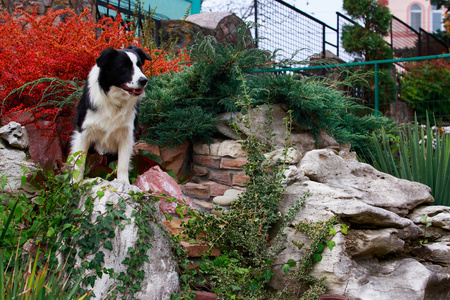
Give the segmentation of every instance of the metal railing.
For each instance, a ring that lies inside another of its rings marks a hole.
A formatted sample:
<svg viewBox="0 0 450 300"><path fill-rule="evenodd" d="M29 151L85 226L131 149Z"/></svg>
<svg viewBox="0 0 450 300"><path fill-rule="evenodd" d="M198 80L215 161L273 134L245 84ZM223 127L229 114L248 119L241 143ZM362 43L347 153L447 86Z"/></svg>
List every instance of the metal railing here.
<svg viewBox="0 0 450 300"><path fill-rule="evenodd" d="M289 59L295 53L297 53L293 60L300 61L305 60L313 55L318 58L325 58L327 46L335 49L337 48L336 39L337 30L330 26L296 8L280 0L254 0L255 14L255 24L258 24L255 30L255 37L257 41L257 47L263 49L273 52L277 49L278 61Z"/></svg>
<svg viewBox="0 0 450 300"><path fill-rule="evenodd" d="M393 15L388 37L391 46L394 52L394 57L401 58L423 56L436 55L445 53L449 53L449 49L445 44L432 34L421 28L418 31L413 28L394 16Z"/></svg>
<svg viewBox="0 0 450 300"><path fill-rule="evenodd" d="M382 114L386 114L389 110L389 106L398 99L402 99L402 94L403 90L402 83L402 78L410 72L413 68L400 69L392 65L397 65L416 64L421 61L434 62L444 59L443 66L448 68L448 63L450 60L450 54L437 55L385 60L365 62L354 62L350 63L322 65L292 68L260 69L256 69L251 72L256 73L272 72L277 74L289 72L296 73L308 73L312 70L321 70L326 70L327 75L339 72L345 69L351 69L355 67L373 67L374 73L369 72L366 74L373 74L373 88L368 88L366 94L371 93L362 104L373 109L375 115L378 116ZM422 106L427 106L426 109L421 109L422 112L427 109L434 114L436 118L443 120L450 123L450 97L447 99L422 99L419 94L416 99L410 99L408 102L411 108ZM388 70L389 75L394 86L384 86L380 76L384 73L380 69ZM434 86L439 85L440 90L450 90L450 82L444 80L443 82L424 82L425 85L434 84ZM348 91L355 99L361 95L352 94L352 91ZM386 95L382 102L382 94ZM437 109L437 107L444 107L445 109ZM414 77L416 74L410 74ZM416 75L420 76L424 74L418 74Z"/></svg>
<svg viewBox="0 0 450 300"><path fill-rule="evenodd" d="M256 29L255 34L258 48L273 51L277 50L277 61L290 58L296 52L294 59L298 61L332 58L347 61L362 60L363 58L345 51L342 41L343 26L359 24L357 22L338 12L337 13L337 23L335 28L313 17L293 6L281 0L254 0ZM394 16L390 25L389 34L386 38L386 43L390 45L394 52L394 57L399 58L435 55L449 52L448 47L436 37L422 29L417 31Z"/></svg>

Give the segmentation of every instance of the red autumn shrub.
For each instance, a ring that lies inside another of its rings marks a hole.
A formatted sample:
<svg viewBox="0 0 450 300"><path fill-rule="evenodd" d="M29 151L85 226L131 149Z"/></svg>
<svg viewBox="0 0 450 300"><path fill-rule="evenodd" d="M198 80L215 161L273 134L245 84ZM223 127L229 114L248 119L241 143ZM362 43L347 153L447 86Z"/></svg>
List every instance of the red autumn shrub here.
<svg viewBox="0 0 450 300"><path fill-rule="evenodd" d="M119 49L131 44L140 45L133 31L129 31L124 27L120 16L114 20L110 18L104 18L96 23L86 9L81 15L77 15L69 9L51 11L42 16L31 14L18 10L11 16L4 11L0 13L0 81L0 106L2 117L10 120L17 119L22 123L34 122L37 127L44 123L47 134L56 134L63 138L67 139L71 133L74 107L78 99L67 101L65 97L78 90L86 78L101 50L110 47ZM144 66L147 75L179 70L177 63L187 57L183 56L172 61L166 61L163 51L154 50L152 55L155 59ZM74 80L71 85L60 81L42 80L44 78L57 78L65 81ZM29 85L17 92L18 88L37 80L46 82ZM45 118L48 122L36 122Z"/></svg>

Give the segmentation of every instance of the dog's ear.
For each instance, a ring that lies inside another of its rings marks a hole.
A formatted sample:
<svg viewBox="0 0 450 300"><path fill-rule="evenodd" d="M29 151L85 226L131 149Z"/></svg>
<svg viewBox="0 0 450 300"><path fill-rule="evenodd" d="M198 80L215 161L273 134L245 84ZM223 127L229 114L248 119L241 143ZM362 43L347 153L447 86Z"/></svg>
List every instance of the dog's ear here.
<svg viewBox="0 0 450 300"><path fill-rule="evenodd" d="M100 56L96 59L97 66L100 68L102 68L108 64L118 53L118 51L112 48L107 48L101 51Z"/></svg>
<svg viewBox="0 0 450 300"><path fill-rule="evenodd" d="M145 61L146 60L152 60L151 56L145 52L144 51L144 50L133 45L130 46L126 48L129 49L136 53L140 58L143 64Z"/></svg>

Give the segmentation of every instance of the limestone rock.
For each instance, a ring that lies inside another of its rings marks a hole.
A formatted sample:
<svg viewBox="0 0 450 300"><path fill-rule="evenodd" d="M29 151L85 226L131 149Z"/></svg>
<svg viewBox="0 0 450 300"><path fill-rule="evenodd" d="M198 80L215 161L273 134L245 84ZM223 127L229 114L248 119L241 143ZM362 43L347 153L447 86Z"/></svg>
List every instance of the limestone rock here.
<svg viewBox="0 0 450 300"><path fill-rule="evenodd" d="M139 176L136 180L135 185L145 192L151 190L155 196L164 195L159 202L159 207L162 213L171 213L175 214L176 212L177 205L186 205L187 207L194 208L191 198L183 196L181 188L175 180L158 166L155 166L143 174ZM174 201L170 201L172 197Z"/></svg>
<svg viewBox="0 0 450 300"><path fill-rule="evenodd" d="M380 299L393 299L406 300L411 299L420 300L425 298L425 290L428 283L433 280L433 274L423 265L414 259L408 258L407 259L380 261L366 260L358 261L356 265L349 273L345 294L350 299L359 299L363 300ZM344 287L334 291L344 293Z"/></svg>
<svg viewBox="0 0 450 300"><path fill-rule="evenodd" d="M226 190L223 196L217 196L213 198L213 203L218 205L225 206L229 206L239 198L239 195L244 191L240 190L234 189L228 189L230 190Z"/></svg>
<svg viewBox="0 0 450 300"><path fill-rule="evenodd" d="M5 175L5 179L7 179L8 183L5 187L6 190L14 190L20 187L21 183L21 175L27 175L28 171L32 172L36 172L36 165L31 161L27 159L27 155L23 150L11 148L7 142L0 139L0 175ZM26 134L26 130L22 131Z"/></svg>
<svg viewBox="0 0 450 300"><path fill-rule="evenodd" d="M24 126L16 122L10 122L10 123L0 128L0 137L7 141L10 146L15 148L22 149L27 149L29 146L29 141L27 132Z"/></svg>
<svg viewBox="0 0 450 300"><path fill-rule="evenodd" d="M346 239L346 250L349 256L356 257L365 257L369 256L374 257L381 257L390 253L398 253L404 251L405 241L399 238L397 229L389 228L384 229L370 230L350 230Z"/></svg>
<svg viewBox="0 0 450 300"><path fill-rule="evenodd" d="M226 140L221 143L218 149L217 155L222 157L226 156L235 157L243 157L247 155L246 151L242 149L242 146L240 142L231 140Z"/></svg>
<svg viewBox="0 0 450 300"><path fill-rule="evenodd" d="M412 208L424 203L430 203L434 201L430 193L430 188L422 184L397 178L385 173L380 172L368 164L360 163L354 160L345 160L329 149L321 149L308 152L301 161L299 168L304 171L306 176L312 180L323 183L332 188L336 188L340 190L345 186L345 192L353 198L357 199L372 206L382 208L395 213L401 216L406 216Z"/></svg>
<svg viewBox="0 0 450 300"><path fill-rule="evenodd" d="M424 222L421 216L426 216L426 222L431 223L435 227L439 227L450 231L450 207L446 206L420 206L413 210L408 216L414 223L419 224L423 224Z"/></svg>
<svg viewBox="0 0 450 300"><path fill-rule="evenodd" d="M277 164L277 162L284 162L287 164L296 164L300 162L301 157L301 153L295 148L291 147L286 149L278 149L273 151L269 153L264 154L266 158L266 159L270 160L272 166L273 165Z"/></svg>
<svg viewBox="0 0 450 300"><path fill-rule="evenodd" d="M424 255L421 255L421 257L433 262L446 264L450 266L450 238L446 238L441 241L432 242L423 244L422 246L424 249Z"/></svg>
<svg viewBox="0 0 450 300"><path fill-rule="evenodd" d="M284 119L288 116L286 107L282 104L276 104L274 105L263 105L249 111L248 115L251 119L252 127L252 134L256 135L259 139L265 143L269 143L276 148L282 148L286 143L286 127ZM293 123L293 128L290 134L288 144L297 149L303 154L311 150L319 148L335 147L339 149L340 145L324 131L319 134L318 144L310 131L303 130L297 125ZM226 113L218 116L220 122L216 129L222 134L233 139L237 137L234 131L227 125L232 122L236 122L238 128L244 135L242 138L250 134L249 129L244 124L241 113ZM272 117L270 129L268 126L268 114ZM267 132L273 132L274 136L269 137Z"/></svg>
<svg viewBox="0 0 450 300"><path fill-rule="evenodd" d="M172 253L171 245L168 237L156 223L161 223L161 217L157 209L155 212L155 223L150 224L153 232L148 242L152 244L152 248L148 249L149 262L145 262L141 268L144 272L144 278L141 282L141 291L135 294L135 298L156 300L163 299L169 299L171 294L179 292L179 278L177 272L177 265ZM113 251L102 247L99 249L105 254L104 259L103 268L110 268L114 269L115 273L126 272L127 265L121 264L127 256L128 248L134 246L138 238L137 231L137 226L132 215L133 211L136 209L136 205L130 200L126 200L125 216L132 219L130 223L123 221L124 229L121 230L117 227L115 231L115 237L111 239ZM104 195L101 199L96 198L93 204L94 210L90 220L94 221L98 215L106 212L107 208L107 203L117 203L120 198L126 198L130 191L137 192L142 192L138 187L129 185L117 180L109 182L101 179L97 179L100 183L94 186L91 194L96 195L97 191L103 191ZM95 296L91 299L103 299L108 292L109 288L114 284L115 280L107 274L103 274L102 278L97 278L93 287ZM89 261L93 258L93 254L84 258ZM80 208L83 208L85 199L80 202ZM77 255L78 263L82 263L81 262Z"/></svg>
<svg viewBox="0 0 450 300"><path fill-rule="evenodd" d="M443 226L449 208L425 206L433 201L429 188L419 183L401 180L380 172L368 165L359 162L352 158L344 159L333 149L311 150L305 154L299 164L297 177L286 182L287 186L280 203L279 209L282 215L286 214L299 198L308 192L312 195L307 197L304 206L283 231L284 236L281 240L284 249L275 256L274 264L285 264L289 259L298 260L304 253L304 249L300 250L291 242L295 241L308 247L311 241L304 233L295 231L293 225L301 221L312 223L329 220L332 216L339 216L340 222L350 227L346 236L340 231L340 227L336 226L337 234L331 238L336 243L331 252L327 247L322 254L322 260L314 265L311 275L317 278L326 277L327 293L345 296L350 300L405 299L448 299L450 295L450 273L448 267L450 236ZM425 237L422 229L418 225L422 223L420 215L428 215L428 221L435 219L441 237L420 247L419 242ZM272 269L274 274L268 286L276 290L283 290L291 279L277 266ZM419 250L414 248L419 245Z"/></svg>

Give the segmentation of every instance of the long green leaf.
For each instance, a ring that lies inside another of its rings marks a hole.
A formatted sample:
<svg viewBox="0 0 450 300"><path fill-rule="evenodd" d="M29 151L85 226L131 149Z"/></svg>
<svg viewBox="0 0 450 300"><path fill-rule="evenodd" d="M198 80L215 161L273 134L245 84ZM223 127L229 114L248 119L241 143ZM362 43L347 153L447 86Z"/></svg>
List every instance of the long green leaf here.
<svg viewBox="0 0 450 300"><path fill-rule="evenodd" d="M0 248L4 247L3 246L3 241L10 223L14 215L14 212L18 204L19 200L20 199L17 199L14 205L11 210L10 214L5 224L5 226L0 237Z"/></svg>

